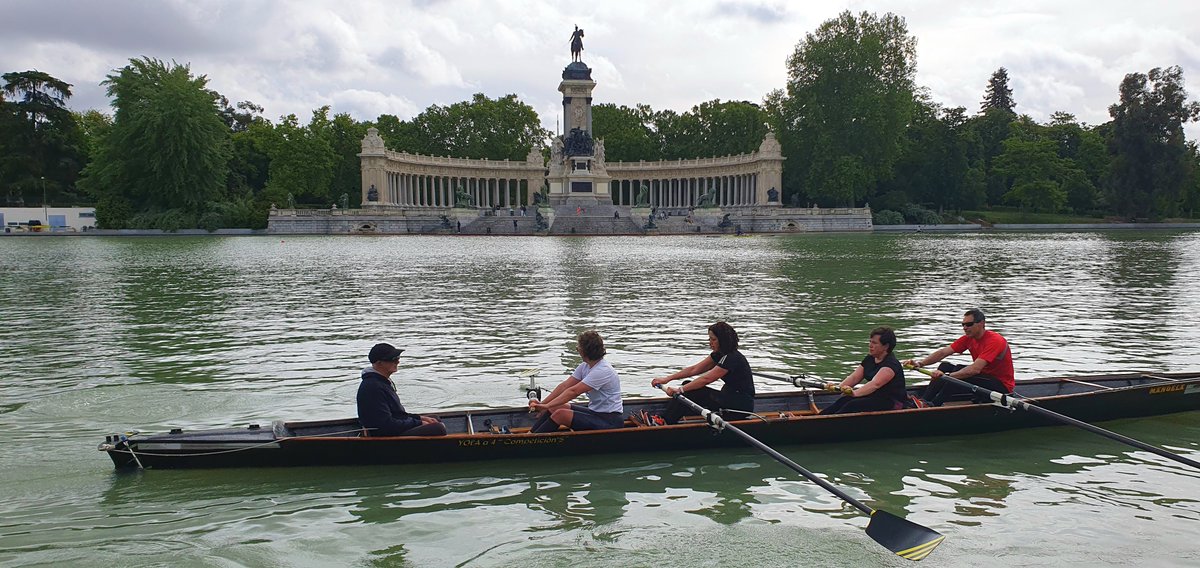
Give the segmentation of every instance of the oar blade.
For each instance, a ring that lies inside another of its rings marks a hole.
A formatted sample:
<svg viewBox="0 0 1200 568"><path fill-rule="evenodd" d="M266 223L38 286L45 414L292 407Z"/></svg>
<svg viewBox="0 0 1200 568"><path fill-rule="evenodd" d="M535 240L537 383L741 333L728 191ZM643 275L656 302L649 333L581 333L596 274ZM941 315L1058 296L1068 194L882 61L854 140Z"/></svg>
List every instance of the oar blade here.
<svg viewBox="0 0 1200 568"><path fill-rule="evenodd" d="M866 529L867 535L886 548L905 559L916 561L921 560L927 556L946 538L936 531L881 510L877 510L872 513L870 521Z"/></svg>

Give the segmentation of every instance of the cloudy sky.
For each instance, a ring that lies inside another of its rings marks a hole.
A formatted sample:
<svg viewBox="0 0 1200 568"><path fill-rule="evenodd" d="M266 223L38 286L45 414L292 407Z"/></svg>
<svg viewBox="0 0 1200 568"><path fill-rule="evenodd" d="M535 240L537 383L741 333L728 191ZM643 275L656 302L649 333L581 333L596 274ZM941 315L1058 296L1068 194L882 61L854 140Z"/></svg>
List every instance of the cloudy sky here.
<svg viewBox="0 0 1200 568"><path fill-rule="evenodd" d="M568 40L575 24L586 30L584 60L594 71L596 101L683 111L710 99L761 101L766 92L786 85L785 61L805 35L844 9L902 15L918 42L917 81L940 103L977 110L989 75L1000 66L1008 68L1018 110L1044 123L1052 112L1064 110L1091 124L1108 121L1107 107L1117 101L1117 87L1125 74L1168 65L1182 65L1192 99L1200 99L1200 2L1151 0L1032 1L978 2L919 0L890 1L778 0L599 1L319 0L0 0L0 72L40 69L74 85L73 109L109 108L100 81L131 58L145 56L190 64L194 73L207 75L211 86L233 101L250 100L264 107L270 119L293 112L305 120L321 104L366 121L386 112L407 119L431 105L455 103L479 91L491 97L514 93L537 110L547 128L553 129L560 114L560 96L556 90L562 68L570 61ZM1188 138L1200 135L1194 124Z"/></svg>

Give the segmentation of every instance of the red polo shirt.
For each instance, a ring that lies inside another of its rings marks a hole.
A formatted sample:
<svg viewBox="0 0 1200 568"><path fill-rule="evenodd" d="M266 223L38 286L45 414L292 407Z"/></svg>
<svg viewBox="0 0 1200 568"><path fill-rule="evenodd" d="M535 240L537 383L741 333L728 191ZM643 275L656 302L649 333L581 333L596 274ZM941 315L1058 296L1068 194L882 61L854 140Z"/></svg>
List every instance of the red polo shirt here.
<svg viewBox="0 0 1200 568"><path fill-rule="evenodd" d="M991 376L997 379L1012 393L1015 385L1013 364L1010 350L1006 339L996 332L987 330L980 339L976 340L965 334L950 345L955 353L969 352L972 360L984 359L987 363L979 374Z"/></svg>

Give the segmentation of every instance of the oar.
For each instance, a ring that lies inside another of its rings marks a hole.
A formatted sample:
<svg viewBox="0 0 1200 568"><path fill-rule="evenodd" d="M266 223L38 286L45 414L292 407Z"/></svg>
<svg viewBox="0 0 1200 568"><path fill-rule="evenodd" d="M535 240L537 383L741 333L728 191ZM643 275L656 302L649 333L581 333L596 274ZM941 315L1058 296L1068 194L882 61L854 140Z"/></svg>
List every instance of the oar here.
<svg viewBox="0 0 1200 568"><path fill-rule="evenodd" d="M1108 438L1196 468L1200 469L1200 462L1188 458L1140 441L1043 408L1015 398L1008 394L996 392L943 374L940 379L947 380L953 384L968 389L973 393L986 396L999 405L1007 408L1024 410L1056 421L1077 427ZM932 377L932 372L922 368L917 368L918 371Z"/></svg>
<svg viewBox="0 0 1200 568"><path fill-rule="evenodd" d="M872 509L785 456L736 427L723 420L719 415L697 404L678 392L673 398L683 403L702 416L708 424L718 431L729 429L747 442L871 517L865 532L872 539L903 558L918 561L924 558L946 538L936 531L881 510Z"/></svg>
<svg viewBox="0 0 1200 568"><path fill-rule="evenodd" d="M803 390L807 393L811 412L815 414L821 412L817 406L811 389L815 389L829 391L824 382L807 379L804 375L800 375L789 378L780 376L760 373L754 375L789 383L798 388Z"/></svg>
<svg viewBox="0 0 1200 568"><path fill-rule="evenodd" d="M755 372L754 375L775 380L790 383L797 388L812 388L825 389L825 382L807 379L804 375L795 376L790 378L786 377Z"/></svg>

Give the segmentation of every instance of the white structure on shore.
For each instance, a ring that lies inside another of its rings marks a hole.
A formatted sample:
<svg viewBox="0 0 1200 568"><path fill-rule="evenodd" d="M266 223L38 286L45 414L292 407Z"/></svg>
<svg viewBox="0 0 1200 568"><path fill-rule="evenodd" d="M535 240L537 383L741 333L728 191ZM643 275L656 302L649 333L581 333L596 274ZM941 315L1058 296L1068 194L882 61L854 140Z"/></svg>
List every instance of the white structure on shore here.
<svg viewBox="0 0 1200 568"><path fill-rule="evenodd" d="M14 232L27 231L31 224L38 227L48 226L50 231L76 231L80 232L96 228L95 207L8 207L0 209L0 226L5 227L5 232L10 234Z"/></svg>

